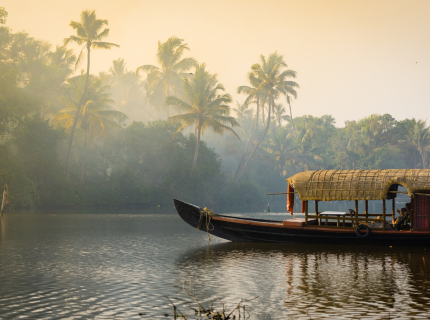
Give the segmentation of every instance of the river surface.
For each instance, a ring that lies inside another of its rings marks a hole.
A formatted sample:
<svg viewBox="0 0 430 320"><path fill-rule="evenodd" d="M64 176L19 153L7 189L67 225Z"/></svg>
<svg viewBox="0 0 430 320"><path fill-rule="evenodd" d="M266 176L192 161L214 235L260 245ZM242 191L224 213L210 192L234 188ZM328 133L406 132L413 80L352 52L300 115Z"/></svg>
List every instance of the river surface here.
<svg viewBox="0 0 430 320"><path fill-rule="evenodd" d="M3 216L0 227L0 319L173 319L172 307L166 297L170 298L183 313L194 315L188 319L198 318L184 304L193 300L183 292L183 281L193 280L196 296L201 299L204 293L206 300L222 300L229 310L242 299L249 300L246 304L252 320L291 319L430 319L430 255L426 247L353 246L349 245L289 244L252 244L232 243L212 237L209 246L207 234L189 227L172 209L141 210L134 208L121 208L78 211L16 211ZM230 213L234 215L283 220L287 215L276 213Z"/></svg>

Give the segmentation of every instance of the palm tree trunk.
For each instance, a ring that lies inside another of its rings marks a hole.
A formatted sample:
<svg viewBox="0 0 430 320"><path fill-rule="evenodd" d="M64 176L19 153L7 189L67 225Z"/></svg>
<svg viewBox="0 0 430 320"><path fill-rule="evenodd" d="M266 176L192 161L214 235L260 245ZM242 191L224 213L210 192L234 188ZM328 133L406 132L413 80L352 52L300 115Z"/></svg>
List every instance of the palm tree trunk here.
<svg viewBox="0 0 430 320"><path fill-rule="evenodd" d="M191 176L195 167L196 167L198 155L199 149L200 140L201 132L201 125L199 124L198 128L198 132L196 146L195 152L191 174Z"/></svg>
<svg viewBox="0 0 430 320"><path fill-rule="evenodd" d="M87 43L88 58L87 56L87 71L85 85L83 93L78 105L71 132L67 154L66 165L66 175L67 179L69 179L69 175L70 161L71 151L75 132L81 107L84 100L88 85L89 74L90 66L90 47Z"/></svg>
<svg viewBox="0 0 430 320"><path fill-rule="evenodd" d="M84 133L84 142L83 151L81 167L81 175L80 180L81 186L83 183L85 167L85 163L87 150L87 140L88 130L85 130Z"/></svg>
<svg viewBox="0 0 430 320"><path fill-rule="evenodd" d="M289 105L290 114L290 118L292 126L292 128L295 132L294 126L292 114L292 110L290 102L290 98L291 97L287 96L287 101Z"/></svg>
<svg viewBox="0 0 430 320"><path fill-rule="evenodd" d="M241 168L242 163L247 152L249 146L256 132L258 127L259 113L260 106L259 103L259 98L257 95L257 106L256 119L255 126L253 132L248 140L246 147L239 164L237 169L235 173L235 182L239 181L238 180L237 176Z"/></svg>
<svg viewBox="0 0 430 320"><path fill-rule="evenodd" d="M262 120L264 124L265 118L265 103L263 103L262 108Z"/></svg>
<svg viewBox="0 0 430 320"><path fill-rule="evenodd" d="M169 107L166 103L166 110L167 118L169 118ZM166 84L165 89L165 95L167 99L168 96L168 87Z"/></svg>
<svg viewBox="0 0 430 320"><path fill-rule="evenodd" d="M420 152L422 157L422 161L423 169L426 169L427 167L427 158L426 160L427 156L426 151L424 148L421 148Z"/></svg>
<svg viewBox="0 0 430 320"><path fill-rule="evenodd" d="M270 125L270 121L271 111L273 103L273 98L272 96L269 100L269 107L267 121L266 127L264 132L262 136L258 141L248 159L241 170L238 176L236 181L238 181L247 165L249 163L255 152L261 143L264 139L268 131Z"/></svg>

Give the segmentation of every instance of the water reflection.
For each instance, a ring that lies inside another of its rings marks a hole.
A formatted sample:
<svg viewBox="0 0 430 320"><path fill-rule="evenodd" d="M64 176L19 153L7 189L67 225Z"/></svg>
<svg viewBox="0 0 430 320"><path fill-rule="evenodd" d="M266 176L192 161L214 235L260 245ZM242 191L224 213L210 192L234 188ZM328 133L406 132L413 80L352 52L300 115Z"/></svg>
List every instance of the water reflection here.
<svg viewBox="0 0 430 320"><path fill-rule="evenodd" d="M190 250L176 261L177 266L184 274L190 270L201 290L205 289L211 293L222 287L223 300L232 301L257 295L259 299L253 303L255 319L263 318L270 314L270 319L303 319L328 317L332 318L381 319L382 315L405 318L428 314L430 257L428 253L423 254L424 248L405 248L345 246L307 245L281 245L224 243L213 246L206 250L202 249Z"/></svg>
<svg viewBox="0 0 430 320"><path fill-rule="evenodd" d="M1 221L0 252L0 319L64 319L83 318L110 319L171 319L172 309L164 295L173 298L184 309L183 303L190 300L182 291L182 280L191 274L196 284L196 290L210 299L219 298L230 303L259 296L248 304L253 308L251 320L328 318L333 319L379 319L383 316L394 318L426 317L430 312L428 305L429 289L430 256L423 247L367 247L338 245L258 244L229 243L213 237L209 248L207 244L207 235L188 226L174 213L125 211L120 214L93 213L89 214L30 213L5 215Z"/></svg>

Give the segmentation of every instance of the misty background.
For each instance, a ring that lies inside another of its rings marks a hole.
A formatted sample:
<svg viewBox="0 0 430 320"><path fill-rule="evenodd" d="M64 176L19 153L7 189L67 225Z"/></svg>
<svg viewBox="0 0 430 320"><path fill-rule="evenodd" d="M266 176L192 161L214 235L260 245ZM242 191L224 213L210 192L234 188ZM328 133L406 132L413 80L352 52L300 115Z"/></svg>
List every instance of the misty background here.
<svg viewBox="0 0 430 320"><path fill-rule="evenodd" d="M304 170L345 169L428 168L427 153L430 144L429 129L427 125L429 73L429 4L425 1L324 1L215 2L189 1L181 2L129 1L125 4L111 1L76 2L71 6L59 1L24 2L6 1L1 12L0 49L0 159L0 183L9 185L13 206L170 205L173 197L205 206L262 208L268 204L264 193L285 191L287 177ZM176 98L191 105L193 101L186 89L186 82L192 84L203 70L220 85L211 101L223 95L222 108L211 114L227 128L206 126L198 144L198 126L193 117L196 113L174 104ZM69 21L80 22L82 10L95 10L96 19L107 19L109 34L102 40L120 47L92 49L90 73L86 84L87 57L84 45L71 41L64 46L64 39L76 34ZM256 95L244 87L254 88L265 77L253 68L271 60L285 63L275 67L288 73L285 80L291 82L275 92L267 90ZM177 62L185 61L167 87L155 70L167 70L158 57L179 51ZM188 127L177 131L184 123Z"/></svg>

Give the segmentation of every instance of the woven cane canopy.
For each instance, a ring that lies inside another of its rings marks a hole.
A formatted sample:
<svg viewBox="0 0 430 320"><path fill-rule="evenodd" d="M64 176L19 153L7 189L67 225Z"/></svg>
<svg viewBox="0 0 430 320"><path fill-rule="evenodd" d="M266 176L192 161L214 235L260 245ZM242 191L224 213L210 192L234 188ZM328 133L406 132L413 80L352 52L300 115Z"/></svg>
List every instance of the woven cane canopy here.
<svg viewBox="0 0 430 320"><path fill-rule="evenodd" d="M309 171L298 173L287 179L287 181L298 193L302 201L311 200L329 201L340 200L385 200L390 187L394 185L401 185L406 188L410 197L414 192L430 190L430 169L385 169L383 170L329 170Z"/></svg>

